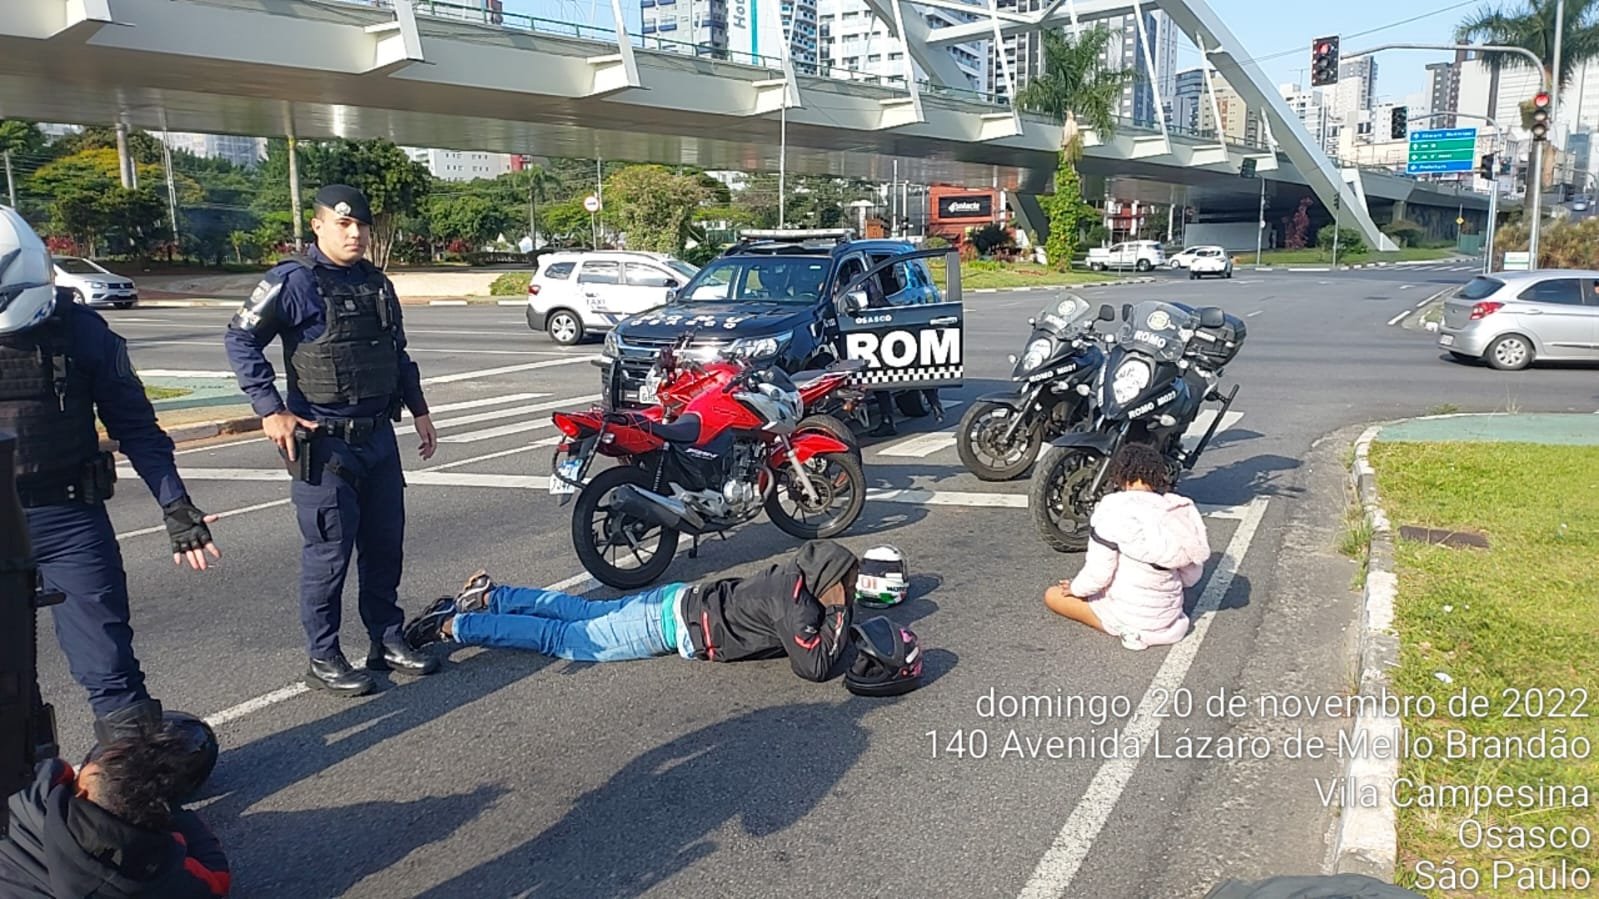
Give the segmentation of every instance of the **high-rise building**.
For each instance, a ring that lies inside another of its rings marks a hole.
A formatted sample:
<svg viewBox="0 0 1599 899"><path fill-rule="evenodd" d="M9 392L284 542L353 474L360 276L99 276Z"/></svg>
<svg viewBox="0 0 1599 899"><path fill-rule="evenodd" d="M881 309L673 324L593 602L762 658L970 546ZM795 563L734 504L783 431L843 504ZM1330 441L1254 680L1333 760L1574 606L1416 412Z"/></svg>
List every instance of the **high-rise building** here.
<svg viewBox="0 0 1599 899"><path fill-rule="evenodd" d="M1174 87L1171 93L1171 126L1176 131L1189 134L1198 134L1200 126L1200 110L1202 105L1206 103L1206 83L1203 69L1194 68L1177 73L1174 78Z"/></svg>
<svg viewBox="0 0 1599 899"><path fill-rule="evenodd" d="M158 133L170 149L187 151L201 158L220 159L240 167L253 167L266 157L266 138L244 136L190 133Z"/></svg>
<svg viewBox="0 0 1599 899"><path fill-rule="evenodd" d="M1340 63L1339 79L1334 91L1333 111L1336 116L1345 123L1360 120L1360 113L1368 111L1376 104L1377 64L1374 57L1368 56Z"/></svg>
<svg viewBox="0 0 1599 899"><path fill-rule="evenodd" d="M817 0L778 0L779 24L770 24L760 16L765 0L639 0L645 48L774 66L782 54L784 34L788 34L790 59L796 74L818 74L821 38L817 14Z"/></svg>
<svg viewBox="0 0 1599 899"><path fill-rule="evenodd" d="M1279 90L1285 101L1302 124L1312 140L1325 151L1331 154L1336 152L1338 129L1331 110L1325 103L1325 94L1319 89L1301 90L1297 84L1280 85Z"/></svg>
<svg viewBox="0 0 1599 899"><path fill-rule="evenodd" d="M728 25L728 0L640 0L642 30L647 48L688 54L725 58L729 46ZM747 12L749 0L745 0L743 7Z"/></svg>
<svg viewBox="0 0 1599 899"><path fill-rule="evenodd" d="M449 181L467 181L477 179L492 179L513 170L513 155L509 154L427 148L403 147L403 151L414 161L424 164L435 177Z"/></svg>
<svg viewBox="0 0 1599 899"><path fill-rule="evenodd" d="M1461 66L1466 52L1458 50L1455 61L1427 64L1429 110L1431 115L1440 116L1427 121L1428 128L1456 128L1455 114L1459 111Z"/></svg>
<svg viewBox="0 0 1599 899"><path fill-rule="evenodd" d="M891 33L887 25L876 18L862 0L817 0L818 29L822 38L819 59L823 74L842 79L903 78L906 69L898 38ZM950 45L946 48L974 91L983 91L989 84L987 48L981 41ZM939 9L924 9L929 26L935 28L954 26L975 20L977 16ZM916 66L917 78L926 78L926 73Z"/></svg>
<svg viewBox="0 0 1599 899"><path fill-rule="evenodd" d="M1219 133L1232 142L1255 144L1261 141L1259 117L1251 114L1241 95L1219 76L1213 75L1212 79L1215 104L1214 110L1207 97L1201 104L1199 132L1207 136ZM1218 124L1216 117L1219 113L1220 119Z"/></svg>

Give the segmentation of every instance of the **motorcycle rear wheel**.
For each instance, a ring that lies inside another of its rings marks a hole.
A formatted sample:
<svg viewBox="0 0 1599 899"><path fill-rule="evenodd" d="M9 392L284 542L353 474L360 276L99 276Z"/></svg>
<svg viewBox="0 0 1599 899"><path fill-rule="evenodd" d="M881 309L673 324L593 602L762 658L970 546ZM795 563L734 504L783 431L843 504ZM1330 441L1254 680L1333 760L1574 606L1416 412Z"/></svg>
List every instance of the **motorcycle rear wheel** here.
<svg viewBox="0 0 1599 899"><path fill-rule="evenodd" d="M802 465L818 495L817 512L824 512L836 504L846 489L849 493L838 512L819 521L803 520L783 507L782 502L785 496L795 501L800 515L806 514L810 504L800 487L793 482L794 474L788 463L775 472L779 480L766 502L766 511L773 524L789 535L803 540L828 539L846 531L855 523L864 507L866 484L863 468L857 456L847 453L822 453Z"/></svg>
<svg viewBox="0 0 1599 899"><path fill-rule="evenodd" d="M573 509L572 528L573 546L583 567L600 582L619 589L637 589L656 581L665 573L675 555L680 531L652 524L612 510L600 504L616 488L625 485L649 492L653 481L646 472L632 466L617 466L601 472L581 489ZM606 548L627 548L641 564L635 568L625 568L606 560ZM655 528L661 531L653 553L646 560L638 550ZM603 535L605 546L599 545Z"/></svg>
<svg viewBox="0 0 1599 899"><path fill-rule="evenodd" d="M1100 465L1105 464L1104 456L1078 447L1052 447L1044 455L1034 470L1029 491L1029 505L1037 531L1044 542L1057 552L1068 553L1085 551L1088 543L1090 518L1098 497L1086 497L1087 489Z"/></svg>
<svg viewBox="0 0 1599 899"><path fill-rule="evenodd" d="M957 429L957 450L962 463L982 481L1010 481L1021 475L1037 460L1044 435L1039 423L1035 421L1018 428L1009 443L1002 446L997 442L1012 416L1024 414L1002 404L991 402L978 402L971 406L962 418ZM1010 462L992 465L979 455L980 450L986 453L991 451L994 459L1009 458ZM988 439L974 438L974 432L979 432ZM1005 415L994 414L1000 410L1007 410Z"/></svg>

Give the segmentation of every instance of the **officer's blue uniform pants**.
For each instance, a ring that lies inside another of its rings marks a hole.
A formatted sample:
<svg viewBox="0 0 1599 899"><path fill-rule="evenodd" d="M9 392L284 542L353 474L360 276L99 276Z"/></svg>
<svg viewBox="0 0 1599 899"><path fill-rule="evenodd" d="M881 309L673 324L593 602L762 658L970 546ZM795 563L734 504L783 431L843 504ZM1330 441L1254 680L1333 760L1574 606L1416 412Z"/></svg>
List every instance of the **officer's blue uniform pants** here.
<svg viewBox="0 0 1599 899"><path fill-rule="evenodd" d="M128 593L119 546L104 505L75 503L34 507L26 510L31 544L45 590L65 594L65 601L51 607L57 636L74 679L85 689L97 718L150 698L133 647Z"/></svg>
<svg viewBox="0 0 1599 899"><path fill-rule="evenodd" d="M303 540L300 588L301 615L311 657L326 660L340 651L339 634L342 618L342 594L351 557L355 553L359 583L359 612L373 642L400 637L405 619L396 594L402 570L404 526L403 477L397 441L391 425L387 422L366 442L354 447L337 438L321 437L314 441L313 458L320 483L292 482L291 494ZM325 466L332 456L344 470L342 476Z"/></svg>

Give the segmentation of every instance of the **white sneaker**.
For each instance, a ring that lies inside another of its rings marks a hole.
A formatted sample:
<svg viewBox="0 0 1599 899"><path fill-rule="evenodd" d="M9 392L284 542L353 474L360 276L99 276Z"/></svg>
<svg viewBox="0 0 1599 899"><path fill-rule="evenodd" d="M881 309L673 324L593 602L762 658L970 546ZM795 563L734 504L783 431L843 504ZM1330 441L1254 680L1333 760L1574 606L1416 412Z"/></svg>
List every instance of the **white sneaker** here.
<svg viewBox="0 0 1599 899"><path fill-rule="evenodd" d="M1147 646L1139 634L1133 632L1129 632L1121 635L1121 644L1123 648L1132 651L1140 651L1145 650Z"/></svg>

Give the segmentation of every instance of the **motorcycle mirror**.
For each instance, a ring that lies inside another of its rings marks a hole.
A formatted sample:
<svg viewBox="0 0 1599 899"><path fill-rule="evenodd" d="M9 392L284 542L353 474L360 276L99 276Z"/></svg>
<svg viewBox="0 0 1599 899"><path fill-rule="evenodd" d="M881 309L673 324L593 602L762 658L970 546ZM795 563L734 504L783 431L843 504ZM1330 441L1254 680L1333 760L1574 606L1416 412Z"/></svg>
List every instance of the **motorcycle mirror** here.
<svg viewBox="0 0 1599 899"><path fill-rule="evenodd" d="M1010 354L1008 357L1009 362L1012 366L1016 365L1018 361L1018 357L1014 354Z"/></svg>
<svg viewBox="0 0 1599 899"><path fill-rule="evenodd" d="M1030 327L1036 327L1037 320L1033 317L1028 318L1028 323Z"/></svg>
<svg viewBox="0 0 1599 899"><path fill-rule="evenodd" d="M1210 328L1222 327L1225 323L1225 314L1223 310L1218 307L1207 307L1200 312L1200 323L1201 327Z"/></svg>
<svg viewBox="0 0 1599 899"><path fill-rule="evenodd" d="M1129 303L1124 303L1121 308L1121 319L1124 321L1131 321L1133 316L1133 306Z"/></svg>
<svg viewBox="0 0 1599 899"><path fill-rule="evenodd" d="M1108 304L1102 304L1099 311L1098 319L1102 321L1113 322L1117 320L1114 308Z"/></svg>

